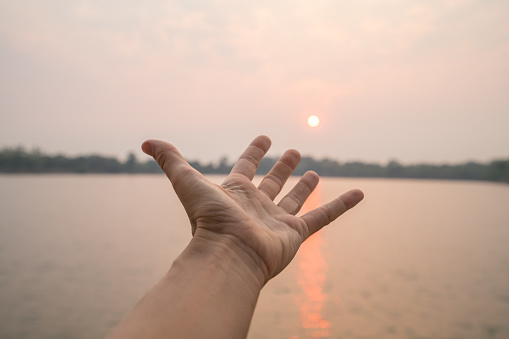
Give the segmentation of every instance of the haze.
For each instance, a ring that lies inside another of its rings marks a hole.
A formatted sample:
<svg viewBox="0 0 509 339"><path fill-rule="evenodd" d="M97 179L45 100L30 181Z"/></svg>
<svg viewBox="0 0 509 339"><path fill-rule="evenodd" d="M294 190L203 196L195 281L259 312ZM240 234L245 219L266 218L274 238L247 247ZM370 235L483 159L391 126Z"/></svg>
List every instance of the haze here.
<svg viewBox="0 0 509 339"><path fill-rule="evenodd" d="M0 2L0 147L22 145L68 154L97 153L124 157L128 151L136 151L141 158L140 144L146 138L160 138L172 142L190 159L210 160L225 156L234 159L252 138L259 134L268 134L273 140L272 154L280 154L287 148L298 148L303 154L342 160L428 162L484 161L509 156L509 22L509 2L476 0L406 1L218 1L41 1L28 0ZM321 123L317 128L309 128L306 118L312 114L319 115Z"/></svg>

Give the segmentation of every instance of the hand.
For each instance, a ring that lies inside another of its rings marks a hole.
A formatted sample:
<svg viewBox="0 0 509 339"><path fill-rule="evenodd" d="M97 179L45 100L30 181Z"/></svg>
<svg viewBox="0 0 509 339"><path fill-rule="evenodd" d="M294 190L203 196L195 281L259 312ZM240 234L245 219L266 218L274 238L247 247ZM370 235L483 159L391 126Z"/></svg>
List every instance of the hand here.
<svg viewBox="0 0 509 339"><path fill-rule="evenodd" d="M193 237L190 243L173 263L169 271L138 303L129 315L111 333L110 338L242 338L246 337L260 291L265 283L286 267L295 255L300 245L311 235L357 204L364 197L360 190L352 190L324 205L299 217L295 216L318 183L318 174L308 171L287 195L276 205L273 201L300 160L300 154L294 150L287 151L256 188L251 181L261 160L270 147L269 137L261 136L255 139L241 156L222 185L213 184L188 164L174 146L163 141L149 140L142 145L143 151L154 157L170 180L190 219Z"/></svg>
<svg viewBox="0 0 509 339"><path fill-rule="evenodd" d="M256 274L262 285L283 270L290 262L295 255L300 245L311 235L333 221L363 199L363 193L358 190L349 191L328 203L299 217L295 216L320 180L315 172L306 172L292 190L276 205L273 201L300 161L300 155L295 149L285 152L269 173L264 178L257 188L252 182L257 167L271 145L270 139L265 136L258 136L249 146L240 157L231 172L221 185L214 184L189 165L174 146L163 141L148 140L141 146L144 152L154 157L170 180L189 217L194 241L199 239L202 244L218 245L225 244L245 260L249 258L248 266L257 270Z"/></svg>

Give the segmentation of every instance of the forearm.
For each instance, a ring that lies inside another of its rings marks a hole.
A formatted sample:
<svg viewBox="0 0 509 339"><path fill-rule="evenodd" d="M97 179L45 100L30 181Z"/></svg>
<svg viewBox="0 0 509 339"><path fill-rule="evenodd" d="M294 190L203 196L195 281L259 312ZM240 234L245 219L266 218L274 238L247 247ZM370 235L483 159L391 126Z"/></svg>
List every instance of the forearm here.
<svg viewBox="0 0 509 339"><path fill-rule="evenodd" d="M192 242L173 264L168 273L143 297L130 314L111 335L109 339L118 338L245 338L262 285L260 278L249 266L249 258L245 258L228 243L211 243L199 238L194 238Z"/></svg>

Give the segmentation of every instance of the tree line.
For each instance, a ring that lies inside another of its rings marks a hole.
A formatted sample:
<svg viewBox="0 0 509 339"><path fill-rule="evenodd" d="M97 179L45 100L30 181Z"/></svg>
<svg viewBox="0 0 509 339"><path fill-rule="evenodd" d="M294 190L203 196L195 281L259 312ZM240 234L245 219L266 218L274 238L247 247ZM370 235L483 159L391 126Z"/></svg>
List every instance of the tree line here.
<svg viewBox="0 0 509 339"><path fill-rule="evenodd" d="M503 182L509 182L509 159L495 160L487 163L471 162L453 165L447 164L440 165L424 164L404 165L394 160L384 165L360 162L340 162L329 158L317 159L304 156L293 175L300 175L309 170L317 172L320 176L378 178L409 178L463 180L479 180ZM162 173L155 160L139 161L133 153L129 153L126 161L121 161L116 158L98 155L86 155L71 157L63 155L49 155L36 150L28 151L21 147L15 148L5 148L0 150L0 173ZM205 174L228 174L233 165L227 158L222 158L219 162L203 164L198 161L190 161L191 166ZM264 157L256 174L266 174L279 159L275 157Z"/></svg>

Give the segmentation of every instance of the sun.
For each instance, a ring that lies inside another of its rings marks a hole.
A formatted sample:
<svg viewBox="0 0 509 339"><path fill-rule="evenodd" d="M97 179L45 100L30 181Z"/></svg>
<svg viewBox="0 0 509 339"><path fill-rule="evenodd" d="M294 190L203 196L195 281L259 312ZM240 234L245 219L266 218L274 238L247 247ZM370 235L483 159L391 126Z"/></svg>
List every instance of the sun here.
<svg viewBox="0 0 509 339"><path fill-rule="evenodd" d="M319 125L320 121L319 117L315 115L310 115L312 116L309 116L307 121L309 126L312 127L317 127Z"/></svg>

